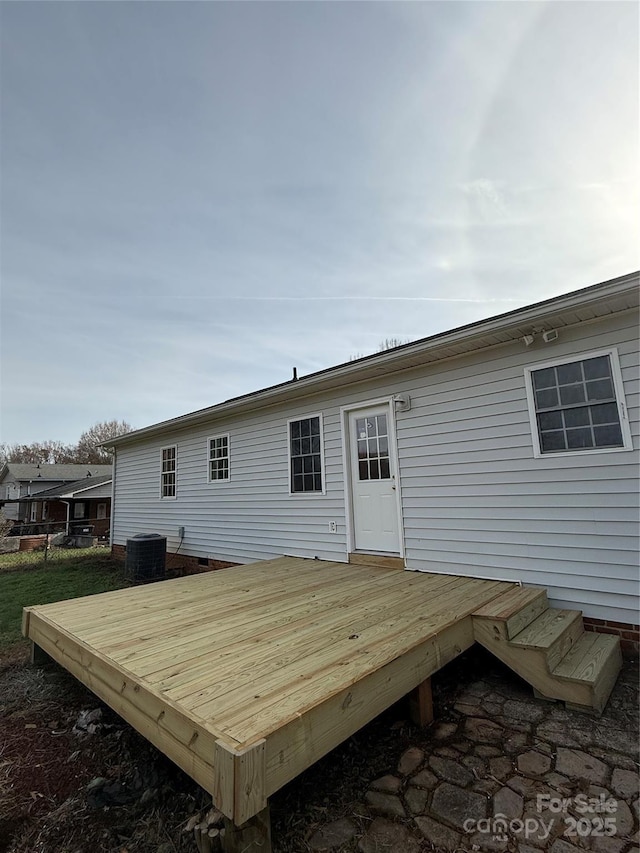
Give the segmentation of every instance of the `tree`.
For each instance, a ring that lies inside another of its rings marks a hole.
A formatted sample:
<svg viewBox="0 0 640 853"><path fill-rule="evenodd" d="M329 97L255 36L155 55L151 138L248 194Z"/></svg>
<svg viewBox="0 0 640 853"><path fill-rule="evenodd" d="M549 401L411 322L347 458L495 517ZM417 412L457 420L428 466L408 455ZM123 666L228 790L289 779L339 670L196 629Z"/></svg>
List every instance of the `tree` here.
<svg viewBox="0 0 640 853"><path fill-rule="evenodd" d="M59 441L46 441L29 444L0 444L0 464L7 462L37 464L71 463L75 461L75 447L71 445L66 445Z"/></svg>
<svg viewBox="0 0 640 853"><path fill-rule="evenodd" d="M410 342L409 338L404 339L396 338L387 338L379 343L377 352L380 353L401 346ZM350 356L349 361L357 361L365 356L361 353L357 353L354 355Z"/></svg>
<svg viewBox="0 0 640 853"><path fill-rule="evenodd" d="M111 453L103 447L97 447L100 443L132 431L132 426L125 421L112 420L97 423L81 434L80 438L76 447L76 462L91 464L108 464L111 460Z"/></svg>
<svg viewBox="0 0 640 853"><path fill-rule="evenodd" d="M397 338L387 338L379 344L378 348L378 352L381 352L396 348L410 342L410 338L403 339Z"/></svg>
<svg viewBox="0 0 640 853"><path fill-rule="evenodd" d="M74 463L83 464L110 464L112 455L104 449L96 446L101 442L132 431L132 427L125 421L112 420L97 423L81 434L77 445L66 445L59 441L34 442L30 444L0 444L0 465L7 463L46 464Z"/></svg>

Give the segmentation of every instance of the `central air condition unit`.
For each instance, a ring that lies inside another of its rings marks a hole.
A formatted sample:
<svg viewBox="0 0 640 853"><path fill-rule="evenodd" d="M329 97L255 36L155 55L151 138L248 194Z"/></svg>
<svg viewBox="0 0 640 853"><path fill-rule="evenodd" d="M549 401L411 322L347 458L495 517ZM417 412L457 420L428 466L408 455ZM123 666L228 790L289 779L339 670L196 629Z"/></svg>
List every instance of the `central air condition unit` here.
<svg viewBox="0 0 640 853"><path fill-rule="evenodd" d="M126 549L125 569L127 576L135 583L143 583L165 579L166 561L166 548L167 538L158 534L139 534L127 540Z"/></svg>

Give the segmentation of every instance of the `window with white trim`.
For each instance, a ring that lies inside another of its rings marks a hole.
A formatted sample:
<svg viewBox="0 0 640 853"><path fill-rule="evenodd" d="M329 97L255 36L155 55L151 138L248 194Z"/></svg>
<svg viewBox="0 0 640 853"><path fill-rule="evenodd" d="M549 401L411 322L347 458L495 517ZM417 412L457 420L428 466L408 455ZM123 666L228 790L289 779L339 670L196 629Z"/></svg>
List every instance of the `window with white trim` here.
<svg viewBox="0 0 640 853"><path fill-rule="evenodd" d="M619 449L628 448L630 436L624 413L623 391L616 351L592 353L584 358L544 364L534 368L527 368L529 401L537 455Z"/></svg>
<svg viewBox="0 0 640 853"><path fill-rule="evenodd" d="M36 522L37 520L37 504L35 501L31 503L30 516L30 521L32 522Z"/></svg>
<svg viewBox="0 0 640 853"><path fill-rule="evenodd" d="M107 506L106 502L102 502L97 504L97 511L96 516L98 520L103 520L107 518Z"/></svg>
<svg viewBox="0 0 640 853"><path fill-rule="evenodd" d="M161 452L161 498L176 498L176 480L177 458L177 449L175 445L169 447L163 448Z"/></svg>
<svg viewBox="0 0 640 853"><path fill-rule="evenodd" d="M290 493L323 493L322 446L321 421L320 415L289 422L290 485Z"/></svg>
<svg viewBox="0 0 640 853"><path fill-rule="evenodd" d="M48 502L44 501L42 505L42 519L45 520L48 518Z"/></svg>
<svg viewBox="0 0 640 853"><path fill-rule="evenodd" d="M210 482L228 481L230 476L229 451L229 435L225 434L209 438L208 443L208 474Z"/></svg>

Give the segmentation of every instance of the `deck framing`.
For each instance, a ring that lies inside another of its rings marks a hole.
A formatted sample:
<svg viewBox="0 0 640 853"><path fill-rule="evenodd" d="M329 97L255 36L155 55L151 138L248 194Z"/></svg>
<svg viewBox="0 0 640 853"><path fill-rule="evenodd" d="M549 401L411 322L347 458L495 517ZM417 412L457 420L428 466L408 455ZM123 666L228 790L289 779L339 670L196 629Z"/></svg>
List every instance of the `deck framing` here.
<svg viewBox="0 0 640 853"><path fill-rule="evenodd" d="M272 794L400 698L411 692L474 642L472 613L512 587L511 583L393 570L376 565L334 563L287 557L156 584L25 609L22 632L55 661L61 664L211 794L214 802L227 818L239 826L265 809Z"/></svg>

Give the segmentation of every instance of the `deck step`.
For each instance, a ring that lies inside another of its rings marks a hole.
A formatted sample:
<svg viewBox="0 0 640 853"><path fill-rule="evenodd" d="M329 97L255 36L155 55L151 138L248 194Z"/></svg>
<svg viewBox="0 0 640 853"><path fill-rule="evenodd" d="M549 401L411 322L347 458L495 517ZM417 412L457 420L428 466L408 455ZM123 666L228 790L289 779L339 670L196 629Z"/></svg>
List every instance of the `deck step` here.
<svg viewBox="0 0 640 853"><path fill-rule="evenodd" d="M517 635L548 608L547 593L544 588L532 587L516 587L500 595L474 613L474 617L503 621L505 627L507 638L511 639Z"/></svg>
<svg viewBox="0 0 640 853"><path fill-rule="evenodd" d="M517 635L510 640L510 644L517 648L537 650L544 653L550 672L562 660L583 634L584 630L581 611L548 608Z"/></svg>
<svg viewBox="0 0 640 853"><path fill-rule="evenodd" d="M522 587L501 594L472 614L474 638L531 684L537 696L565 702L567 708L598 715L602 713L620 672L622 661L619 638L611 634L585 633L581 611L549 608L545 589Z"/></svg>
<svg viewBox="0 0 640 853"><path fill-rule="evenodd" d="M586 682L595 686L605 675L609 668L617 666L619 654L619 642L617 636L590 632L583 634L574 646L553 670L553 676L575 682Z"/></svg>

